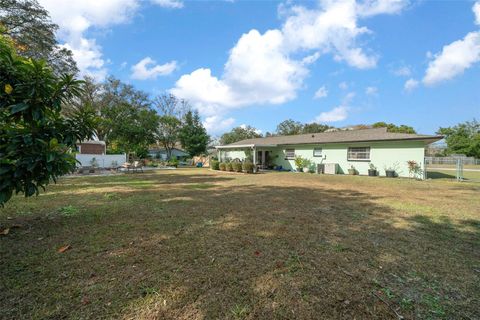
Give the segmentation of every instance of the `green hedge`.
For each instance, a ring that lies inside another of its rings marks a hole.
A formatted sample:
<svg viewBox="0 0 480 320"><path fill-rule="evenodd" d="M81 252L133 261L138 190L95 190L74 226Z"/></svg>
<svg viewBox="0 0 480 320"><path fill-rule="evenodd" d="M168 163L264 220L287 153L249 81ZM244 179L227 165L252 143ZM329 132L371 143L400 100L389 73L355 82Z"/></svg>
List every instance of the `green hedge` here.
<svg viewBox="0 0 480 320"><path fill-rule="evenodd" d="M243 167L241 162L234 162L233 164L232 162L233 171L238 172L242 172L243 168L241 167Z"/></svg>
<svg viewBox="0 0 480 320"><path fill-rule="evenodd" d="M233 171L233 166L231 162L230 162L226 164L226 171Z"/></svg>
<svg viewBox="0 0 480 320"><path fill-rule="evenodd" d="M211 160L210 163L211 169L214 170L220 170L220 166L219 168L220 162L216 160Z"/></svg>
<svg viewBox="0 0 480 320"><path fill-rule="evenodd" d="M244 172L249 173L253 173L253 170L254 166L252 162L247 161L243 163L242 168Z"/></svg>
<svg viewBox="0 0 480 320"><path fill-rule="evenodd" d="M219 164L219 169L222 171L226 171L226 163L223 162Z"/></svg>

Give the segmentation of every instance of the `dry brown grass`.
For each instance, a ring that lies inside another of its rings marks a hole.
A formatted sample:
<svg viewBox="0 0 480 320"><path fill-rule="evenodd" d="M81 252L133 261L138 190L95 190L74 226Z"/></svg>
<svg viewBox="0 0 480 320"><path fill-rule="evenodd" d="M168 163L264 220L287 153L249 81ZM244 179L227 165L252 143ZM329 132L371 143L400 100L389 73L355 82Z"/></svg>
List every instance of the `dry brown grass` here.
<svg viewBox="0 0 480 320"><path fill-rule="evenodd" d="M410 319L443 318L471 319L480 318L480 185L442 181L419 181L348 176L322 176L306 174L272 173L253 175L226 174L198 168L109 177L71 178L48 188L48 192L32 199L16 198L0 211L0 226L22 225L0 239L1 264L0 269L0 318L43 318L204 319L308 319L317 318L396 319L396 313ZM67 244L72 248L61 254L56 249Z"/></svg>

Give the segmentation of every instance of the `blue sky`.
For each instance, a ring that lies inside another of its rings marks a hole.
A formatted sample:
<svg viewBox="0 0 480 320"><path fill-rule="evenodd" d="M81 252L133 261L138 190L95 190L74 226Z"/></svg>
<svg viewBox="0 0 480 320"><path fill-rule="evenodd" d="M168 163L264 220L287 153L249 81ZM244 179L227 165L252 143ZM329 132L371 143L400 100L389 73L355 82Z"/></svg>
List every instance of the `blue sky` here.
<svg viewBox="0 0 480 320"><path fill-rule="evenodd" d="M409 1L405 0L333 1L249 1L111 0L99 1L87 0L76 3L56 0L40 0L60 27L58 35L61 43L72 50L83 74L93 75L99 80L110 74L153 95L169 91L189 100L200 112L210 133L216 136L238 125L249 124L265 132L274 130L279 122L289 118L303 122L319 122L337 126L371 123L381 121L412 125L421 133L433 133L440 127L480 117L480 1Z"/></svg>

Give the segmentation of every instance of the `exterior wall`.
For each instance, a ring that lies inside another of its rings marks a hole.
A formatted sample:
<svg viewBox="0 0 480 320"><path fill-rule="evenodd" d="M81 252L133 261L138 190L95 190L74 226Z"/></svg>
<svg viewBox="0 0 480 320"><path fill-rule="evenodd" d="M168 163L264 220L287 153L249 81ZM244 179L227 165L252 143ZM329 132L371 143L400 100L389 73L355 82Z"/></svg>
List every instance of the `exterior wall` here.
<svg viewBox="0 0 480 320"><path fill-rule="evenodd" d="M157 158L157 155L160 154L160 159L163 160L167 160L167 156L166 151L162 149L157 151L153 150L150 151L149 154L152 158ZM172 151L171 153L172 157L176 157L177 159L185 157L189 157L189 154L181 150L176 149L172 149Z"/></svg>
<svg viewBox="0 0 480 320"><path fill-rule="evenodd" d="M271 162L276 165L288 170L296 170L293 159L285 160L285 149L295 149L295 155L308 159L312 162L312 167L316 168L317 164L326 163L338 163L338 174L348 174L348 169L353 165L360 175L367 175L370 163L374 164L380 176L385 176L385 168L394 167L398 176L405 177L409 177L409 173L407 161L414 160L420 165L422 170L424 170L424 143L421 141L396 141L392 142L352 143L330 144L285 146L273 148L258 148L257 150L266 150L271 151ZM348 147L370 147L370 160L347 160ZM237 158L241 160L245 160L246 154L245 149L241 150L224 149L220 151L220 160L233 159ZM322 148L322 157L313 157L313 148Z"/></svg>
<svg viewBox="0 0 480 320"><path fill-rule="evenodd" d="M102 144L86 143L83 143L79 144L79 150L81 154L96 154L101 155L106 153L106 146Z"/></svg>
<svg viewBox="0 0 480 320"><path fill-rule="evenodd" d="M222 149L224 150L220 150L220 161L231 160L238 159L242 161L247 157L246 152L246 150L238 150L226 149Z"/></svg>
<svg viewBox="0 0 480 320"><path fill-rule="evenodd" d="M400 142L386 142L364 143L338 144L310 145L296 145L287 149L294 148L296 156L301 156L313 162L315 168L317 164L324 163L337 163L339 168L339 174L346 173L352 164L361 175L367 175L370 163L374 164L381 176L385 176L385 168L390 167L394 167L398 175L404 177L408 177L409 173L407 161L414 160L424 169L424 144L420 141L402 141ZM349 147L370 147L370 160L347 160L347 151ZM273 151L272 155L273 161L276 165L280 165L286 169L295 170L294 160L285 160L285 148L278 148ZM313 148L322 148L322 157L313 157Z"/></svg>
<svg viewBox="0 0 480 320"><path fill-rule="evenodd" d="M94 157L98 167L103 168L108 168L113 167L112 162L116 161L118 167L122 165L122 164L126 162L126 154L99 155L97 154L76 154L76 158L80 163L77 165L80 167L88 167L92 166L91 162Z"/></svg>

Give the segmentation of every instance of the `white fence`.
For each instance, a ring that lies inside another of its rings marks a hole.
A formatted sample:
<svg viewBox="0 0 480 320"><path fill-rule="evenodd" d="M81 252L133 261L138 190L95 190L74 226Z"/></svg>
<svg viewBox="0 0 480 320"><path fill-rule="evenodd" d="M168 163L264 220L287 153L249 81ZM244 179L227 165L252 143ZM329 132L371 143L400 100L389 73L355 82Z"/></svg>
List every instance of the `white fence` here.
<svg viewBox="0 0 480 320"><path fill-rule="evenodd" d="M94 166L102 168L108 168L121 166L122 164L126 162L126 154L108 154L104 155L96 154L76 154L76 158L80 163L77 165L80 167L89 167Z"/></svg>

